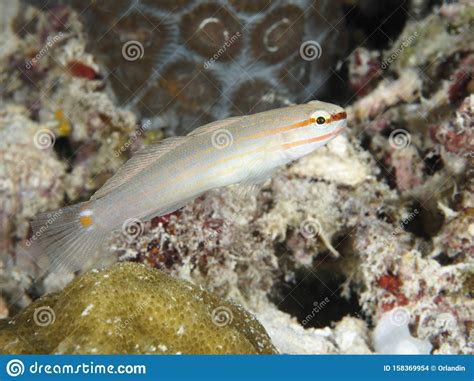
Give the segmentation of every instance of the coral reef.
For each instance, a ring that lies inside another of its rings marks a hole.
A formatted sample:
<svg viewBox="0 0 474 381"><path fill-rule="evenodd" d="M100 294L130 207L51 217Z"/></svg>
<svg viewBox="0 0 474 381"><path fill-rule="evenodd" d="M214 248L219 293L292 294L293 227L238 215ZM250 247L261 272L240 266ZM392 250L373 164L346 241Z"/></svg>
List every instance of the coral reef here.
<svg viewBox="0 0 474 381"><path fill-rule="evenodd" d="M467 3L442 6L438 11L419 22L411 21L394 45L395 50L382 56L366 53L367 58L354 60L356 90L360 90L353 105L348 108L352 128L347 137L340 137L323 149L280 172L258 194L243 198L229 190L206 195L172 215L144 224L140 236L131 242L119 237L114 246L123 259L137 260L192 280L225 296L235 298L256 312L270 300L296 317L303 325L312 308L319 310L310 326L318 326L317 320L328 314L336 321L344 317L331 312L331 304L343 303L356 295L359 305L351 313L360 314L375 324L385 313L399 306L408 310L410 328L417 339L431 342L434 353L472 353L469 338L473 305L469 295L472 275L472 184L472 149L469 136L472 130L471 61L466 58L473 49L472 42L461 37L470 31L467 21L456 17L456 28L448 33L437 54L452 62L449 66L439 60L427 70L422 65L436 54L427 48L420 53L416 48L429 28L448 30L454 22L445 15L451 12L473 14ZM297 290L309 277L328 293L330 302L322 308L306 306L325 299L316 295L305 296ZM374 67L377 58L380 66L375 76L369 69L356 70L358 64ZM435 75L440 83L435 87L430 77Z"/></svg>
<svg viewBox="0 0 474 381"><path fill-rule="evenodd" d="M134 114L116 106L105 88L101 72L93 57L84 50L85 42L81 24L77 20L75 14L63 6L56 7L47 13L33 7L27 7L16 15L15 9L19 10L21 5L12 0L4 12L11 12L10 24L1 24L0 29L6 41L0 52L0 85L1 91L0 114L0 148L2 159L0 170L1 197L0 220L0 288L10 306L10 313L31 303L31 294L26 292L32 285L31 274L36 275L37 259L29 224L31 218L40 212L58 208L62 205L90 197L91 192L101 186L105 181L120 165L126 157L128 150L140 146L147 134L145 130L149 124L138 125ZM70 280L70 276L66 274L65 279Z"/></svg>
<svg viewBox="0 0 474 381"><path fill-rule="evenodd" d="M94 271L77 278L59 294L47 295L39 299L18 315L0 325L0 345L4 353L61 353L65 354L90 353L126 353L130 354L159 353L168 354L185 353L232 353L265 354L276 353L268 335L255 318L238 305L223 300L187 282L173 278L161 272L131 263L117 265L101 271Z"/></svg>
<svg viewBox="0 0 474 381"><path fill-rule="evenodd" d="M308 100L315 91L324 91L330 71L344 51L344 29L341 8L332 1L302 0L288 6L286 1L243 2L222 0L201 2L197 1L170 2L166 1L120 1L109 7L107 2L64 0L60 1L33 1L34 5L56 9L58 4L70 6L78 12L92 43L87 46L102 65L116 95L118 103L130 105L143 117L156 119L158 125L179 136L205 123L231 115L238 115L266 110Z"/></svg>
<svg viewBox="0 0 474 381"><path fill-rule="evenodd" d="M65 165L57 157L51 148L54 138L53 134L46 124L37 123L29 118L29 113L26 108L12 104L8 104L0 109L0 150L2 158L2 177L0 218L2 222L2 237L1 242L5 244L3 250L8 248L11 240L24 238L28 237L29 225L29 220L36 215L38 211L61 206L64 189Z"/></svg>
<svg viewBox="0 0 474 381"><path fill-rule="evenodd" d="M374 305L375 321L394 307L402 306L406 309L411 330L417 337L430 340L436 353L472 353L471 341L473 303L470 294L473 267L472 222L471 212L473 163L472 146L472 53L474 45L471 39L464 37L472 33L472 4L463 0L455 4L445 4L419 22L410 22L393 46L381 59L381 68L386 72L369 85L375 89L354 103L350 108L353 132L361 137L364 146L372 155L390 185L399 194L396 206L407 208L396 218L384 208L383 213L385 221L397 222L398 227L384 234L377 225L369 224L362 230L358 229L355 242L357 250L368 254L360 264L365 287L360 299L367 310Z"/></svg>

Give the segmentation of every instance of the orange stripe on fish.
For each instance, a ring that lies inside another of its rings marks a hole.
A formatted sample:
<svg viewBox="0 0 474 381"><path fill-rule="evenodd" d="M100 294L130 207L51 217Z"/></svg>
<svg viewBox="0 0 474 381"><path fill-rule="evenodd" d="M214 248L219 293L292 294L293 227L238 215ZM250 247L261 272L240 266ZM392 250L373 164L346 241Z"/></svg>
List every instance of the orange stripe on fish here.
<svg viewBox="0 0 474 381"><path fill-rule="evenodd" d="M121 229L129 219L146 220L175 211L207 191L235 184L259 184L270 176L277 169L307 154L324 145L341 132L346 123L346 114L342 107L318 101L313 101L303 105L294 105L247 116L229 118L202 126L185 136L171 138L145 147L119 169L115 175L87 202L66 207L53 219L46 213L37 216L32 223L34 233L43 252L50 260L50 272L83 270L94 263L95 258L110 232ZM219 146L220 139L215 138L223 132L229 145Z"/></svg>
<svg viewBox="0 0 474 381"><path fill-rule="evenodd" d="M337 130L327 134L316 137L301 140L290 143L284 144L282 146L285 150L303 145L311 143L323 141L328 139L339 134L343 129L343 128Z"/></svg>
<svg viewBox="0 0 474 381"><path fill-rule="evenodd" d="M272 135L283 132L288 131L307 126L313 123L312 119L309 119L286 126L279 127L277 128L273 128L254 134L247 136L241 140L249 140L257 138L264 137Z"/></svg>

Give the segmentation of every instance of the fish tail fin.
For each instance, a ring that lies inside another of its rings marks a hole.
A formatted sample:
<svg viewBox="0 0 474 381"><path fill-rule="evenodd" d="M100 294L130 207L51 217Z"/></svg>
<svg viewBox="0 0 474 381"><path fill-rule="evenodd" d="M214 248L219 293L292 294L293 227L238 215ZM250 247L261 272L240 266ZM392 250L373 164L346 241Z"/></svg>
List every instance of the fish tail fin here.
<svg viewBox="0 0 474 381"><path fill-rule="evenodd" d="M91 203L86 202L59 209L53 212L41 213L34 218L31 224L33 230L33 234L29 241L29 245L37 242L42 254L47 260L46 268L43 269L46 274L64 271L73 272L86 269L94 265L93 261L98 250L106 237L108 232L104 228L100 228L94 221L94 212L90 207Z"/></svg>

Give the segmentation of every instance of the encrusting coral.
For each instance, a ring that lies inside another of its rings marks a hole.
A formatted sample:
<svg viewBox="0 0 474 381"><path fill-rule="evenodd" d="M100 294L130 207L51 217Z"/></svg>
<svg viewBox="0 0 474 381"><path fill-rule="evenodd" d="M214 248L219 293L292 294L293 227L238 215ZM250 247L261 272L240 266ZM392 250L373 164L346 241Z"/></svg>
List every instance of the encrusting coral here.
<svg viewBox="0 0 474 381"><path fill-rule="evenodd" d="M270 354L277 353L267 334L256 318L237 305L223 300L187 282L172 277L160 271L147 268L141 265L124 263L99 271L93 271L76 278L61 293L43 296L18 315L0 325L0 345L3 353L71 353L119 353L136 354L153 353L172 354L181 353L185 354L214 353Z"/></svg>

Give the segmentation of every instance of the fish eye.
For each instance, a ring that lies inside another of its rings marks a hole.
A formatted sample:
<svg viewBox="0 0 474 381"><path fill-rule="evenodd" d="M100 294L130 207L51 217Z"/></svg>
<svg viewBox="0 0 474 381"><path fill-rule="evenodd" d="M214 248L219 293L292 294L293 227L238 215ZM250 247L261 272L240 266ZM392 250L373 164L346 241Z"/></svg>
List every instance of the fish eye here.
<svg viewBox="0 0 474 381"><path fill-rule="evenodd" d="M319 124L323 124L327 121L326 120L323 116L319 116L318 118L317 116L316 123Z"/></svg>
<svg viewBox="0 0 474 381"><path fill-rule="evenodd" d="M319 110L311 115L311 122L320 125L322 125L326 123L330 120L330 114L326 112L323 110Z"/></svg>

